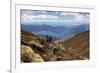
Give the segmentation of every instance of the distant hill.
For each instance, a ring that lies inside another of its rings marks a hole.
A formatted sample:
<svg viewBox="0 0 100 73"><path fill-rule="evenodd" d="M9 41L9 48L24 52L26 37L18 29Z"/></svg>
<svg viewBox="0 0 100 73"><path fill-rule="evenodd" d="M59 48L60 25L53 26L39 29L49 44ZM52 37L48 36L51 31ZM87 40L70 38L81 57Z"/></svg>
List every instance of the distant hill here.
<svg viewBox="0 0 100 73"><path fill-rule="evenodd" d="M68 37L79 33L82 32L87 31L85 30L89 30L89 25L88 24L76 25L71 26L73 27L69 26L53 26L44 24L40 25L34 25L36 24L32 25L33 24L30 25L26 24L28 25L22 24L21 25L21 29L34 33L38 35L49 35L56 38L63 38L68 36Z"/></svg>

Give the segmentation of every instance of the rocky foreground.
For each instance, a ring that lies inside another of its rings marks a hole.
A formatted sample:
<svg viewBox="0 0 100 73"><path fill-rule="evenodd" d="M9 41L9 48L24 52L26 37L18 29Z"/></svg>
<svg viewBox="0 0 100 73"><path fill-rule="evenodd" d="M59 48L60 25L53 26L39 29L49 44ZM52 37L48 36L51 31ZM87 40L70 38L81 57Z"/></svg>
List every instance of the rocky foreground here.
<svg viewBox="0 0 100 73"><path fill-rule="evenodd" d="M30 32L29 32L22 30L21 31L21 49L20 47L21 53L21 61L22 63L35 62L40 62L55 61L61 61L76 60L85 60L89 59L89 31L84 32L74 36L71 38L67 40L56 42L58 41L47 42L46 39L40 36L38 36Z"/></svg>

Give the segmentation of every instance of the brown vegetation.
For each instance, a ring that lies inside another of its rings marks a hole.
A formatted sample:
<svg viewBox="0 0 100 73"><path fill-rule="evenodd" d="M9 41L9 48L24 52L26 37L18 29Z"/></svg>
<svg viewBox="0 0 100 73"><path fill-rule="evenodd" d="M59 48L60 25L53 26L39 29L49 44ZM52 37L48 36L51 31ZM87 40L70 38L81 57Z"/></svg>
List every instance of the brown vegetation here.
<svg viewBox="0 0 100 73"><path fill-rule="evenodd" d="M51 61L59 61L74 60L82 60L89 59L89 31L84 32L77 35L76 35L70 39L68 40L60 41L62 42L54 41L50 42L46 41L46 39L44 37L38 36L30 32L27 32L23 30L21 30L21 61L24 62L36 62Z"/></svg>

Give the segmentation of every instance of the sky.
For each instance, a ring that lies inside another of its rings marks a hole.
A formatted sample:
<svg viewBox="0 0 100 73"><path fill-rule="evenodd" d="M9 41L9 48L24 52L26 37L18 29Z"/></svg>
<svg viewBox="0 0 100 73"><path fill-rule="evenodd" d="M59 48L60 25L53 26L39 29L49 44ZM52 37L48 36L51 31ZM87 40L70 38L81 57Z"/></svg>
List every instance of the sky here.
<svg viewBox="0 0 100 73"><path fill-rule="evenodd" d="M21 24L24 24L29 25L27 24L35 25L33 24L42 25L43 24L56 26L61 25L78 25L85 24L89 24L90 14L85 12L74 12L60 11L51 11L37 10L21 10Z"/></svg>

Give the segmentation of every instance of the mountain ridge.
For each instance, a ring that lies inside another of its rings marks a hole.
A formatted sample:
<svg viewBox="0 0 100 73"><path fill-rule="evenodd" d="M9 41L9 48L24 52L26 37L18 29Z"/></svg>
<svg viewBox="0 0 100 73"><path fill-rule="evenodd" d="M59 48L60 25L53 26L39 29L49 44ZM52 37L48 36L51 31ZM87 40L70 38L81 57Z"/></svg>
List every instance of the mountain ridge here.
<svg viewBox="0 0 100 73"><path fill-rule="evenodd" d="M67 27L60 26L56 26L56 27L44 24L42 25L21 25L21 29L26 30L30 32L32 32L36 34L40 35L44 34L54 36L55 34L56 38L63 38L69 36L73 34L77 34L81 32L83 32L89 29L89 26L84 24L85 25L80 25L71 27L65 26ZM59 34L60 32L60 36ZM44 32L44 33L43 34L43 32Z"/></svg>

